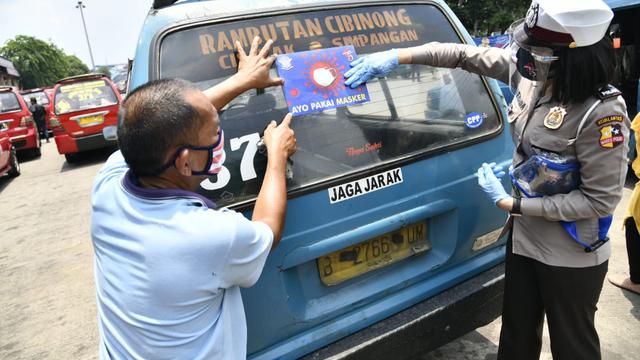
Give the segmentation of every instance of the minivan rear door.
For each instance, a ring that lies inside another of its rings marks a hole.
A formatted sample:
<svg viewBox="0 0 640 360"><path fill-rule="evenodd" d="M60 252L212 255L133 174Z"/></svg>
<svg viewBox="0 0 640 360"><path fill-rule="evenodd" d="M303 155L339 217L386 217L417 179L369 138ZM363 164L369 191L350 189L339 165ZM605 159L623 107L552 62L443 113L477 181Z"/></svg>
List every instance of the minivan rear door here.
<svg viewBox="0 0 640 360"><path fill-rule="evenodd" d="M439 292L502 261L504 253L495 241L506 216L494 207L477 186L475 171L485 161L505 161L512 151L504 128L502 102L498 103L484 78L461 70L402 65L385 78L368 82L369 103L295 117L292 122L299 148L287 173L289 197L286 227L280 246L271 254L258 283L243 293L248 325L248 353L255 358L295 358L382 319ZM151 60L152 78L180 77L192 81L204 89L221 82L236 72L233 44L236 39L247 48L255 35L274 40L275 54L353 45L359 56L396 47L416 46L432 41L462 43L462 35L447 10L435 3L390 3L365 5L329 5L314 9L290 10L192 22L167 29L155 39L157 57ZM265 174L266 158L257 145L261 132L271 120L281 121L288 110L282 87L247 91L221 110L221 125L228 141L225 145L226 158L222 172L202 182L200 192L220 205L250 212ZM316 91L310 81L305 91Z"/></svg>
<svg viewBox="0 0 640 360"><path fill-rule="evenodd" d="M54 100L54 109L60 123L64 130L73 137L84 136L101 132L105 124L114 125L117 123L117 115L119 103L119 99L111 85L104 79L93 79L91 80L67 83L56 86Z"/></svg>
<svg viewBox="0 0 640 360"><path fill-rule="evenodd" d="M9 128L15 128L20 127L20 124L22 117L27 115L24 110L26 107L21 101L18 95L14 92L9 90L10 91L0 91L0 121L4 122Z"/></svg>

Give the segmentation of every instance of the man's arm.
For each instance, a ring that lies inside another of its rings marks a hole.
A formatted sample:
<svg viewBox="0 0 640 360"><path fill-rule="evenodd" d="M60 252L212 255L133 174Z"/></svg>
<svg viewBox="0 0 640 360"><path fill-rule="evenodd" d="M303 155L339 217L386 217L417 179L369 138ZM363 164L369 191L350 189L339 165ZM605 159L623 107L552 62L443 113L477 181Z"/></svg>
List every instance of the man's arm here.
<svg viewBox="0 0 640 360"><path fill-rule="evenodd" d="M265 131L264 138L268 153L268 159L267 168L261 188L257 198L253 213L252 220L262 222L268 225L272 230L274 234L274 238L272 248L273 249L279 244L284 226L286 210L286 181L285 176L286 162L289 157L295 153L297 147L294 133L290 126L292 116L289 112L285 117L281 124L277 127L275 121L271 122Z"/></svg>
<svg viewBox="0 0 640 360"><path fill-rule="evenodd" d="M204 92L216 109L219 111L237 96L246 91L253 88L264 88L273 86L284 85L284 80L280 78L271 78L269 75L269 70L275 60L275 56L269 56L273 44L273 40L268 40L259 52L260 38L256 36L253 41L248 56L244 51L239 41L235 42L239 60L238 68L238 72L221 83L206 90Z"/></svg>
<svg viewBox="0 0 640 360"><path fill-rule="evenodd" d="M274 234L272 249L278 245L283 231L286 211L286 181L285 177L286 161L296 150L296 141L293 131L289 126L293 115L288 114L278 127L273 120L264 132L264 139L268 154L268 163L262 186L258 194L251 221L258 221L267 224ZM237 73L218 85L208 89L204 92L216 109L220 110L233 99L249 89L283 85L285 80L278 78L271 78L268 72L276 58L269 55L273 44L273 40L268 40L264 46L259 50L260 37L255 37L248 54L242 49L240 42L236 41L235 45L238 52L239 63Z"/></svg>

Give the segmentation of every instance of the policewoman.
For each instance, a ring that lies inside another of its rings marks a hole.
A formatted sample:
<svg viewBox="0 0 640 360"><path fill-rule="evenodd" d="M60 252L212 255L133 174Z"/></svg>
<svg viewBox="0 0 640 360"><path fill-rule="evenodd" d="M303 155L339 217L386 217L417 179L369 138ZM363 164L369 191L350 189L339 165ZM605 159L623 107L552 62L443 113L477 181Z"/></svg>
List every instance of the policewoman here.
<svg viewBox="0 0 640 360"><path fill-rule="evenodd" d="M346 74L346 84L354 87L375 77L385 76L399 64L424 64L437 67L460 68L509 83L514 91L514 99L508 110L509 127L515 146L512 165L508 173L514 189L505 190L499 179L506 172L485 163L478 171L478 183L499 208L510 213L509 222L510 235L507 246L505 289L498 359L538 359L541 351L543 320L546 313L554 359L601 359L599 340L594 324L594 317L611 251L607 236L612 214L621 197L627 168L627 155L630 122L620 92L610 85L614 65L611 40L606 34L614 13L602 0L533 0L525 19L511 26L511 43L508 49L486 48L457 44L430 43L417 47L376 53L357 59Z"/></svg>

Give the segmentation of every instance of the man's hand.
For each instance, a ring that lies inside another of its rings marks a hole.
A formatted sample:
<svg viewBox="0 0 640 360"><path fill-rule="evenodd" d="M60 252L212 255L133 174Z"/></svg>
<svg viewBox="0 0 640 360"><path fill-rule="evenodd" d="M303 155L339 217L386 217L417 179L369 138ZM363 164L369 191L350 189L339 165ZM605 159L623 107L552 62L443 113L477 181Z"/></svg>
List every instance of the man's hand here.
<svg viewBox="0 0 640 360"><path fill-rule="evenodd" d="M268 56L273 46L273 42L270 38L259 52L258 50L259 44L261 40L257 35L253 40L248 56L239 41L235 41L235 46L238 53L238 77L246 81L249 88L264 88L272 86L284 85L284 79L280 78L270 78L269 71L275 60L275 56Z"/></svg>
<svg viewBox="0 0 640 360"><path fill-rule="evenodd" d="M264 132L264 142L267 147L269 159L280 160L284 159L285 160L294 154L297 149L297 143L294 135L294 131L289 127L292 119L292 114L288 113L283 120L280 125L276 125L276 121L272 121L267 127Z"/></svg>
<svg viewBox="0 0 640 360"><path fill-rule="evenodd" d="M269 40L262 49L258 51L260 41L260 37L255 37L248 55L243 50L240 42L236 41L235 45L238 52L239 61L238 68L238 72L221 83L204 91L204 93L216 109L219 111L236 97L247 90L254 88L262 88L284 84L284 80L280 78L271 78L269 74L269 70L275 60L273 56L268 56L273 44L273 40Z"/></svg>

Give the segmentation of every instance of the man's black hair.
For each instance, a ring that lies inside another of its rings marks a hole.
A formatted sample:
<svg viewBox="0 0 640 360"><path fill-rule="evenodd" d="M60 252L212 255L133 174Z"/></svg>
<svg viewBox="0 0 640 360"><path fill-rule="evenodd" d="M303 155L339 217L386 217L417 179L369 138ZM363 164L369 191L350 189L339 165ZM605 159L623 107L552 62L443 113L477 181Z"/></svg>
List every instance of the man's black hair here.
<svg viewBox="0 0 640 360"><path fill-rule="evenodd" d="M129 94L121 106L118 116L118 144L123 155L131 170L138 176L150 176L159 175L155 172L167 161L170 153L180 146L191 144L198 129L203 123L196 108L185 100L185 94L191 91L199 90L191 83L181 79L162 79L149 82L137 88Z"/></svg>
<svg viewBox="0 0 640 360"><path fill-rule="evenodd" d="M609 36L605 36L602 40L593 45L585 47L556 49L554 54L560 58L552 65L555 82L554 84L553 95L554 100L565 104L572 103L582 103L597 92L600 88L614 82L614 69L615 59L612 45L612 41Z"/></svg>

